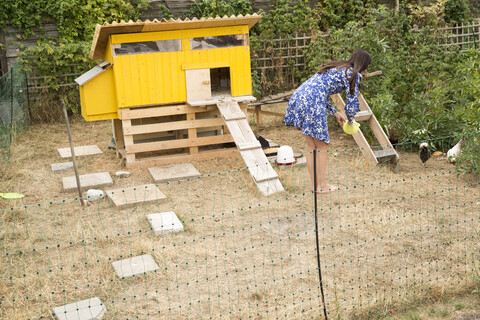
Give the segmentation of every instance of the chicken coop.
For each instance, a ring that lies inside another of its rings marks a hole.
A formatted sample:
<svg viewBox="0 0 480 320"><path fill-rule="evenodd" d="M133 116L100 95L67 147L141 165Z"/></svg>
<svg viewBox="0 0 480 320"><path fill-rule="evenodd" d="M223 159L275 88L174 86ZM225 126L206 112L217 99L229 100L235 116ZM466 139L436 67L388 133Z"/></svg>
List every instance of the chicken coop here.
<svg viewBox="0 0 480 320"><path fill-rule="evenodd" d="M252 94L249 36L249 29L258 22L261 16L255 15L177 20L134 21L97 25L91 49L91 57L102 62L76 79L80 91L82 116L88 121L113 119L113 128L118 156L126 159L127 167L148 166L207 159L238 154L242 141L235 141L235 136L226 124L226 120L245 118L247 104L255 99ZM218 104L226 99L230 102L228 107L221 109Z"/></svg>

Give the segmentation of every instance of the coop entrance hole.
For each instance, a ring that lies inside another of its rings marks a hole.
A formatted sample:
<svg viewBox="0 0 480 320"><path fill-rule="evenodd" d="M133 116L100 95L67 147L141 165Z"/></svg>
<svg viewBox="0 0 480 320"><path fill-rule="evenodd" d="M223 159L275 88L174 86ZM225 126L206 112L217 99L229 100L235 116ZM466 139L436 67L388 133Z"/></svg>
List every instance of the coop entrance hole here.
<svg viewBox="0 0 480 320"><path fill-rule="evenodd" d="M216 68L210 69L211 92L212 98L214 97L231 96L231 89L230 68L228 67L221 68Z"/></svg>

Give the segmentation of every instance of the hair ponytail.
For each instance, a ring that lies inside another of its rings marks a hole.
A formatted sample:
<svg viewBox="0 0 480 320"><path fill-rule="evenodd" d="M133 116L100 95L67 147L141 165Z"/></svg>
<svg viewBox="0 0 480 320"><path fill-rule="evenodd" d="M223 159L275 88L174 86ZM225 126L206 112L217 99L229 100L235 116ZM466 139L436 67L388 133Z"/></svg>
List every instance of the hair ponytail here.
<svg viewBox="0 0 480 320"><path fill-rule="evenodd" d="M325 73L329 70L333 68L340 69L346 67L345 73L348 79L348 75L347 73L348 68L352 68L352 76L348 80L350 89L350 95L353 95L355 93L356 85L356 81L359 73L360 73L367 69L371 62L371 57L366 50L359 49L354 52L350 58L346 61L332 61L321 66L318 73Z"/></svg>

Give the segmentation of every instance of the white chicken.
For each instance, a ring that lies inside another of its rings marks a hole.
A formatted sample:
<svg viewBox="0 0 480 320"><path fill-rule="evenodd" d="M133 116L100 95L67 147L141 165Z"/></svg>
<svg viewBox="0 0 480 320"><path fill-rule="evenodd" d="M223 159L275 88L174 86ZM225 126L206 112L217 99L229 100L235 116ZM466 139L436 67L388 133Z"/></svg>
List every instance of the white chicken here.
<svg viewBox="0 0 480 320"><path fill-rule="evenodd" d="M447 157L451 163L455 163L456 159L461 153L462 139L459 142L447 152Z"/></svg>

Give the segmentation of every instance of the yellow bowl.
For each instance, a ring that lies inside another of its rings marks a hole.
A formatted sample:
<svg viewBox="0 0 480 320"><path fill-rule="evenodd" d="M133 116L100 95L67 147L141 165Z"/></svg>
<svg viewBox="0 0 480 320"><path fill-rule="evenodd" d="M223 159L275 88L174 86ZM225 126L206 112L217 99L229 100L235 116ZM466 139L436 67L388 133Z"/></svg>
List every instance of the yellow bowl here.
<svg viewBox="0 0 480 320"><path fill-rule="evenodd" d="M358 130L360 126L360 124L355 121L354 121L352 125L349 125L347 120L346 122L345 120L343 127L344 132L351 135L356 133Z"/></svg>

